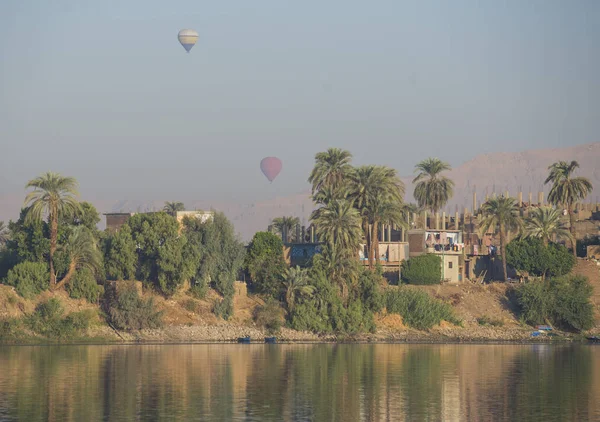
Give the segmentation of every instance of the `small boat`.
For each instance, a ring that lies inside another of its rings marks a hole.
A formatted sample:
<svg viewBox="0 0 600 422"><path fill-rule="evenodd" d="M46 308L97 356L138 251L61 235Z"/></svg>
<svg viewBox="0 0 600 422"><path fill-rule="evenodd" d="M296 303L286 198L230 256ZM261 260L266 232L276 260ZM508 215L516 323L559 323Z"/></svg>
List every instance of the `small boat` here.
<svg viewBox="0 0 600 422"><path fill-rule="evenodd" d="M593 343L600 343L600 337L596 336L591 336L593 337L586 337L588 341L592 342Z"/></svg>
<svg viewBox="0 0 600 422"><path fill-rule="evenodd" d="M264 339L265 343L273 344L277 342L277 341L276 337L265 337Z"/></svg>
<svg viewBox="0 0 600 422"><path fill-rule="evenodd" d="M539 331L551 331L553 330L551 326L547 325L537 325L536 328Z"/></svg>
<svg viewBox="0 0 600 422"><path fill-rule="evenodd" d="M241 337L237 339L237 342L240 343L250 343L251 341L250 335L246 337Z"/></svg>

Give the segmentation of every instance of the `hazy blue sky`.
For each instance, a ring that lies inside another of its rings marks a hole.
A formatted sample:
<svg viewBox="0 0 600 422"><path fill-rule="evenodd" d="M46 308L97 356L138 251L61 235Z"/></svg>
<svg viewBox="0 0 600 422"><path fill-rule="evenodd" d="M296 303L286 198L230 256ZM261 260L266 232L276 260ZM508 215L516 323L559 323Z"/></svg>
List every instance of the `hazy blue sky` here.
<svg viewBox="0 0 600 422"><path fill-rule="evenodd" d="M479 153L563 146L600 141L600 1L398 1L329 1L68 0L1 0L0 9L0 194L21 192L27 180L48 169L77 177L86 193L116 199L203 198L253 200L304 190L315 153L333 145L351 150L357 163L388 164L409 175L418 160L434 155L457 165ZM272 154L282 158L285 169L271 186L259 171L259 159ZM181 28L195 28L201 37L189 55L179 44L176 35Z"/></svg>

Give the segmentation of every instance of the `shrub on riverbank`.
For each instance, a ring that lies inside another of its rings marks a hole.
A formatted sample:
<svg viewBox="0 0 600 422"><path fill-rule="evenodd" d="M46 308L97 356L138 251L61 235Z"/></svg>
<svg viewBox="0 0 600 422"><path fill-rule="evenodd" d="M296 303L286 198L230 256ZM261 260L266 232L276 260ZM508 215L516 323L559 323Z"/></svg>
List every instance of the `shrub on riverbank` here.
<svg viewBox="0 0 600 422"><path fill-rule="evenodd" d="M50 298L48 301L40 303L32 314L25 317L23 321L27 327L37 334L50 339L68 339L79 335L89 327L91 322L95 315L94 311L88 310L77 312L64 316L64 308L61 303L57 298Z"/></svg>
<svg viewBox="0 0 600 422"><path fill-rule="evenodd" d="M581 276L555 278L544 282L530 282L518 287L515 291L520 317L524 322L532 325L549 323L564 329L579 331L590 329L594 324L593 306L590 299L593 292L593 288L585 277Z"/></svg>
<svg viewBox="0 0 600 422"><path fill-rule="evenodd" d="M77 299L82 298L88 301L88 302L97 304L104 291L104 287L98 284L94 275L90 269L83 269L78 271L67 286L67 290L71 298Z"/></svg>
<svg viewBox="0 0 600 422"><path fill-rule="evenodd" d="M137 330L147 328L160 328L163 324L163 312L156 309L153 298L146 300L140 297L138 291L133 283L125 283L117 290L116 285L107 285L104 297L103 306L107 316L107 321L119 329L130 330Z"/></svg>
<svg viewBox="0 0 600 422"><path fill-rule="evenodd" d="M273 299L269 299L266 303L255 308L253 315L253 319L257 325L266 329L269 334L275 334L279 332L282 325L282 310L278 302Z"/></svg>
<svg viewBox="0 0 600 422"><path fill-rule="evenodd" d="M438 324L443 320L459 326L461 322L454 313L451 305L430 297L427 293L422 291L404 287L388 291L385 296L386 309L388 313L395 313L401 315L404 323L411 327L422 330L427 330Z"/></svg>
<svg viewBox="0 0 600 422"><path fill-rule="evenodd" d="M18 294L27 299L31 299L39 294L43 291L47 290L49 286L49 273L47 265L41 262L28 262L27 261L18 264L8 271L6 279L6 284L14 287Z"/></svg>

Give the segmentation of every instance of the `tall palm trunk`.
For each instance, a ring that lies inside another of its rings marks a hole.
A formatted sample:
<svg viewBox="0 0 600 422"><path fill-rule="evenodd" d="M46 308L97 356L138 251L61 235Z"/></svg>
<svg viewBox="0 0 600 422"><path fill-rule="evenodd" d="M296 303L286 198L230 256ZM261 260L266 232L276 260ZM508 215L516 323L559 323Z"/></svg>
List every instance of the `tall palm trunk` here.
<svg viewBox="0 0 600 422"><path fill-rule="evenodd" d="M504 231L502 225L500 225L500 231L499 235L500 239L500 243L502 262L503 272L504 282L506 282L508 278L507 275L506 250L505 252L505 240Z"/></svg>
<svg viewBox="0 0 600 422"><path fill-rule="evenodd" d="M571 241L573 252L575 259L577 259L576 239L576 235L575 220L573 209L573 205L569 203L567 206L569 216L569 220L570 224L569 230L573 236Z"/></svg>
<svg viewBox="0 0 600 422"><path fill-rule="evenodd" d="M372 263L370 254L371 246L371 241L369 231L369 226L368 219L364 218L362 224L363 230L365 237L366 246L367 250L367 257L369 268L372 268Z"/></svg>
<svg viewBox="0 0 600 422"><path fill-rule="evenodd" d="M58 221L58 214L56 211L52 211L49 217L50 221L50 245L49 256L50 278L50 284L55 286L56 282L56 275L54 269L54 264L53 260L55 252L57 248L57 243Z"/></svg>
<svg viewBox="0 0 600 422"><path fill-rule="evenodd" d="M375 258L375 263L379 265L379 239L378 228L379 222L377 218L375 218L373 224L373 237L372 241L373 247L372 246L374 256Z"/></svg>
<svg viewBox="0 0 600 422"><path fill-rule="evenodd" d="M77 265L75 261L71 261L68 271L65 276L59 283L54 286L53 290L58 290L68 283L72 278L75 274L77 267Z"/></svg>

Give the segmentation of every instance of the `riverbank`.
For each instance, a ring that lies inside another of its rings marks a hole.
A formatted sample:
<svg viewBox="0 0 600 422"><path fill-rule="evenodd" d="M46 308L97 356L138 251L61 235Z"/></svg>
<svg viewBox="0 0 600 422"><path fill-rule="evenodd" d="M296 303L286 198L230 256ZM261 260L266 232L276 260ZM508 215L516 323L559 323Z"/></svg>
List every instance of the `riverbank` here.
<svg viewBox="0 0 600 422"><path fill-rule="evenodd" d="M28 301L17 295L11 286L0 285L0 344L62 343L211 343L236 342L239 337L249 337L254 341L263 342L265 337L276 336L279 342L328 343L332 342L431 343L495 343L500 342L523 343L545 343L585 341L585 336L600 335L600 269L592 262L580 260L574 273L587 276L594 288L592 300L596 314L596 326L584 335L557 331L532 337L535 329L522 323L517 319L516 311L508 298L511 285L505 283L420 286L410 286L426 292L431 296L450 304L461 321L461 325L454 325L443 321L425 332L405 326L400 315L383 313L375 315L376 332L363 334L325 335L297 331L284 327L274 334L256 325L253 316L256 308L264 304L260 297L243 293L236 295L234 299L234 315L227 321L217 318L212 311L213 302L219 298L215 291L210 291L203 300L193 298L181 291L168 299L144 290L143 297L153 297L157 308L163 312L164 327L160 328L131 331L116 330L107 324L98 305L89 303L82 299L71 299L65 291L53 292L44 292L34 299ZM51 298L58 298L64 309L65 315L86 312L91 315L89 327L82 332L58 338L49 338L29 330L26 323L17 324L32 314L37 306Z"/></svg>

